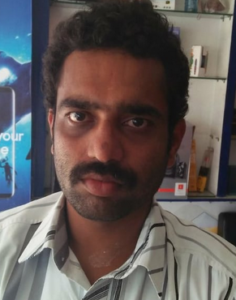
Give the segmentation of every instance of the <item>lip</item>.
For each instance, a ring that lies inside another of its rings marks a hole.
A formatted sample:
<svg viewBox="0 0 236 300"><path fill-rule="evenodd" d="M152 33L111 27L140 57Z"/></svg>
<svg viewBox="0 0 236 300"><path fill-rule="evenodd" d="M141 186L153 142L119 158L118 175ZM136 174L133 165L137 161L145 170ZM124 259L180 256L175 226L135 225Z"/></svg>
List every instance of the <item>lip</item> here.
<svg viewBox="0 0 236 300"><path fill-rule="evenodd" d="M114 179L114 177L107 175L103 176L95 174L91 174L87 176L85 176L82 180L82 182L86 190L91 194L95 196L103 197L107 197L112 196L116 193L117 193L123 183L118 180Z"/></svg>

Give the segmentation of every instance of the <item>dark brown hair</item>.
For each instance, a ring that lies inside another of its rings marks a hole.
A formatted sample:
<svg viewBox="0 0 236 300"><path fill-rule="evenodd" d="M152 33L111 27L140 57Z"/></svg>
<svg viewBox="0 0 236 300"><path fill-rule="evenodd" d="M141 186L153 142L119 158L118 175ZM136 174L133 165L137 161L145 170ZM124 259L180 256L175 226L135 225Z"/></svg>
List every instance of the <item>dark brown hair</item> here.
<svg viewBox="0 0 236 300"><path fill-rule="evenodd" d="M109 0L91 4L87 10L79 11L69 19L60 23L55 30L53 39L45 54L43 61L43 89L45 97L45 104L47 108L55 109L57 96L57 87L60 71L66 57L75 50L83 51L90 50L100 50L119 49L137 58L151 58L161 62L164 66L169 110L169 122L170 128L173 128L177 121L184 117L188 109L187 99L188 95L189 70L188 61L182 50L179 38L173 33L173 29L169 24L165 16L161 15L153 9L151 2L145 1Z"/></svg>

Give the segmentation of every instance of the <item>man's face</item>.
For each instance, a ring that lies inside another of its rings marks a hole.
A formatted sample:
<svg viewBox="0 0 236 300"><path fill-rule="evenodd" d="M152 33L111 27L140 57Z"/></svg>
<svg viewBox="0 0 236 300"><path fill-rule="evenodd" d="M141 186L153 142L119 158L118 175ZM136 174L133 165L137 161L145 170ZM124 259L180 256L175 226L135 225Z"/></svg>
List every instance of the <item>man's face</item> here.
<svg viewBox="0 0 236 300"><path fill-rule="evenodd" d="M151 204L152 198L161 183L168 161L172 161L183 133L175 135L171 150L168 149L168 111L165 88L164 70L160 62L150 59L136 59L129 55L116 51L87 51L83 52L75 51L67 57L62 68L58 85L56 112L49 111L49 122L54 141L52 151L54 155L56 171L61 187L69 204L83 217L94 220L107 221L114 221Z"/></svg>

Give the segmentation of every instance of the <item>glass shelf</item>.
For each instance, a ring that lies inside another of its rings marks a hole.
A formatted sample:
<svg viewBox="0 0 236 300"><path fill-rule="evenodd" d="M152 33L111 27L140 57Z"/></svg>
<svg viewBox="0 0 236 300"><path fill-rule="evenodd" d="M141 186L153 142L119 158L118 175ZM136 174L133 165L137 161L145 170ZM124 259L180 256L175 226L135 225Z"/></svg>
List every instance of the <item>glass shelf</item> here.
<svg viewBox="0 0 236 300"><path fill-rule="evenodd" d="M217 197L212 193L206 190L207 191L199 192L189 192L187 197L189 198L187 199L198 198L207 198L212 199L213 197L213 199Z"/></svg>
<svg viewBox="0 0 236 300"><path fill-rule="evenodd" d="M228 79L225 77L198 77L190 76L190 79L205 80L211 80L222 81L224 82Z"/></svg>
<svg viewBox="0 0 236 300"><path fill-rule="evenodd" d="M185 15L193 15L199 17L197 18L205 17L222 18L227 17L231 18L233 15L233 13L220 13L222 12L216 13L207 13L203 12L199 13L200 12L194 12L179 10L169 10L157 9L154 7L155 10L169 15L180 15L178 14ZM80 5L85 5L91 3L92 1L71 0L51 0L51 3L73 4Z"/></svg>
<svg viewBox="0 0 236 300"><path fill-rule="evenodd" d="M231 18L233 15L233 13L220 13L222 12L216 13L211 13L199 12L195 12L179 10L169 10L155 9L156 11L164 13L168 15L174 15L178 14L188 16L192 16L190 15L198 17L200 19L201 17L205 17L210 18L208 17L217 18L221 18L223 19L225 17Z"/></svg>
<svg viewBox="0 0 236 300"><path fill-rule="evenodd" d="M82 5L89 4L90 1L86 1L72 0L51 0L51 3L56 3L69 4L73 4Z"/></svg>
<svg viewBox="0 0 236 300"><path fill-rule="evenodd" d="M157 199L158 202L236 202L236 195L232 194L229 195L229 194L223 197L218 197L210 192L209 191L205 191L200 193L196 192L189 192L187 196L187 199L180 199L176 198L168 199Z"/></svg>

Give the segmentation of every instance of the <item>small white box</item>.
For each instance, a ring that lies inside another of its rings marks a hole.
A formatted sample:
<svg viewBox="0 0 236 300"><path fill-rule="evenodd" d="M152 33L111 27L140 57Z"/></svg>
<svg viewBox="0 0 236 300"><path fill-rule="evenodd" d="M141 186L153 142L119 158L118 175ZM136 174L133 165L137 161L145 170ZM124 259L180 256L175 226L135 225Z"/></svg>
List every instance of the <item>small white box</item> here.
<svg viewBox="0 0 236 300"><path fill-rule="evenodd" d="M207 63L208 53L204 48L203 46L192 46L190 56L190 76L195 77L204 77L206 73Z"/></svg>
<svg viewBox="0 0 236 300"><path fill-rule="evenodd" d="M180 182L182 183L175 183L175 190L174 195L177 196L186 196L187 194L187 187L186 183Z"/></svg>
<svg viewBox="0 0 236 300"><path fill-rule="evenodd" d="M154 8L157 9L170 10L174 10L175 8L175 0L154 0L150 1L152 2Z"/></svg>

